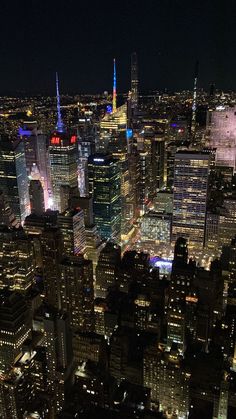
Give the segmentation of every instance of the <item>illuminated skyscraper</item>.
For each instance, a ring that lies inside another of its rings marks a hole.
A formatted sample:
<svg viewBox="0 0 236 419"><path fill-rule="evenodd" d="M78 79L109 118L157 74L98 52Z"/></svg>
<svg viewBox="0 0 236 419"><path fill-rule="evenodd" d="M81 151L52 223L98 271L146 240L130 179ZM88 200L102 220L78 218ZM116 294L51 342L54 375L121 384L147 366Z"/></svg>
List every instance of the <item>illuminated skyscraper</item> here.
<svg viewBox="0 0 236 419"><path fill-rule="evenodd" d="M72 336L67 315L54 309L53 307L47 307L44 318L44 331L47 365L47 386L48 384L47 392L50 396L50 409L53 414L51 417L56 417L56 415L61 410L63 406L65 393L70 387L72 383L73 366Z"/></svg>
<svg viewBox="0 0 236 419"><path fill-rule="evenodd" d="M165 417L174 418L188 419L189 403L189 383L190 373L183 368L182 358L175 349L168 352L164 352L158 348L158 344L155 345L150 346L145 350L143 364L143 368L144 386L151 388L151 403L152 407L156 408L165 413Z"/></svg>
<svg viewBox="0 0 236 419"><path fill-rule="evenodd" d="M86 245L86 235L84 222L84 218L83 209L78 208L74 210L67 210L58 216L58 225L61 229L62 237L64 245L64 254L67 256L71 256L80 254L84 253Z"/></svg>
<svg viewBox="0 0 236 419"><path fill-rule="evenodd" d="M120 240L121 224L121 178L119 162L108 155L96 154L89 157L88 167L89 175L89 186L90 192L93 196L93 202L94 220L97 227L102 238L107 239L113 239L119 242Z"/></svg>
<svg viewBox="0 0 236 419"><path fill-rule="evenodd" d="M138 104L138 64L136 51L131 54L131 107L134 115L136 113Z"/></svg>
<svg viewBox="0 0 236 419"><path fill-rule="evenodd" d="M73 188L78 188L78 176L77 157L78 153L77 144L77 136L65 131L61 116L59 91L58 82L58 77L56 74L57 103L57 119L56 130L52 135L50 139L49 151L50 165L51 179L53 198L53 208L60 211L64 211L64 201L62 205L64 190L62 189L66 187Z"/></svg>
<svg viewBox="0 0 236 419"><path fill-rule="evenodd" d="M193 137L195 136L196 128L196 119L197 101L197 86L198 74L198 70L199 64L197 60L195 67L194 80L193 98L192 107L192 112L191 129L191 133Z"/></svg>
<svg viewBox="0 0 236 419"><path fill-rule="evenodd" d="M94 300L93 277L93 270L92 261L85 259L81 256L73 256L68 258L63 259L60 265L60 292L61 308L68 313L70 324L74 329L78 329L82 331L94 331L94 321L93 304Z"/></svg>
<svg viewBox="0 0 236 419"><path fill-rule="evenodd" d="M18 293L10 291L6 289L0 291L0 372L5 373L10 370L21 353L24 341L30 336L31 331L31 327L26 304L24 298Z"/></svg>
<svg viewBox="0 0 236 419"><path fill-rule="evenodd" d="M0 288L8 287L11 290L23 292L30 288L34 280L34 272L35 266L33 244L30 238L27 236L22 228L16 229L11 229L1 225L0 230Z"/></svg>
<svg viewBox="0 0 236 419"><path fill-rule="evenodd" d="M8 202L18 221L23 222L26 216L30 214L30 202L28 185L28 181L25 158L24 146L22 140L18 140L13 143L8 137L0 135L0 189L7 198Z"/></svg>
<svg viewBox="0 0 236 419"><path fill-rule="evenodd" d="M111 242L107 242L103 250L101 251L96 269L96 273L95 292L96 297L104 298L106 297L108 288L115 284L118 279L118 271L120 266L121 260L121 250L120 246L118 246Z"/></svg>
<svg viewBox="0 0 236 419"><path fill-rule="evenodd" d="M235 172L236 168L236 106L232 107L223 106L219 106L214 110L210 109L207 114L206 134L210 147L214 149L216 148L216 166L225 166L232 167Z"/></svg>
<svg viewBox="0 0 236 419"><path fill-rule="evenodd" d="M19 128L18 134L24 145L26 166L27 171L27 175L30 176L36 165L38 172L38 176L37 180L40 180L43 188L44 194L44 198L46 209L49 205L48 201L50 185L50 179L48 171L48 152L46 144L47 139L45 134L39 129L36 121L27 121L23 123L23 128Z"/></svg>
<svg viewBox="0 0 236 419"><path fill-rule="evenodd" d="M208 181L212 156L211 152L177 152L175 158L174 194L173 197L173 213L172 236L172 241L175 242L179 236L188 239L189 243L189 247L195 246L202 247L205 241L206 206L207 205L208 185Z"/></svg>
<svg viewBox="0 0 236 419"><path fill-rule="evenodd" d="M46 301L53 306L58 308L60 307L60 303L59 284L58 279L60 275L59 272L59 264L61 260L63 252L63 248L62 235L60 229L56 227L50 226L43 229L41 236L41 242L42 256L43 266L44 280Z"/></svg>
<svg viewBox="0 0 236 419"><path fill-rule="evenodd" d="M63 192L62 188L67 186L71 188L77 188L78 184L77 175L77 137L74 135L71 136L66 133L62 133L54 132L50 140L49 152L50 158L51 180L52 184L53 202L53 208L60 211L63 210L61 201Z"/></svg>

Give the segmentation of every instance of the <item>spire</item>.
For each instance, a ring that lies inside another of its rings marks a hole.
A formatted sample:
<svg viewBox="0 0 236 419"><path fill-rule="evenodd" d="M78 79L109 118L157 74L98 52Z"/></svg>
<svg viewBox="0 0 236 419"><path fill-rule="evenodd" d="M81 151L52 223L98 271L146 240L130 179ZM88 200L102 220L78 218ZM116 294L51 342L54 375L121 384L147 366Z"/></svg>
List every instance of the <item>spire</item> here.
<svg viewBox="0 0 236 419"><path fill-rule="evenodd" d="M116 112L117 107L116 106L116 64L115 57L113 61L114 65L113 80L113 106L112 111L113 113Z"/></svg>
<svg viewBox="0 0 236 419"><path fill-rule="evenodd" d="M56 86L57 104L57 121L56 128L58 132L62 132L64 131L64 127L61 116L60 100L59 85L58 74L56 71Z"/></svg>
<svg viewBox="0 0 236 419"><path fill-rule="evenodd" d="M194 84L193 95L192 110L192 114L191 129L191 133L193 137L195 137L196 125L196 118L197 100L197 87L198 73L199 63L197 60L195 65L194 80Z"/></svg>

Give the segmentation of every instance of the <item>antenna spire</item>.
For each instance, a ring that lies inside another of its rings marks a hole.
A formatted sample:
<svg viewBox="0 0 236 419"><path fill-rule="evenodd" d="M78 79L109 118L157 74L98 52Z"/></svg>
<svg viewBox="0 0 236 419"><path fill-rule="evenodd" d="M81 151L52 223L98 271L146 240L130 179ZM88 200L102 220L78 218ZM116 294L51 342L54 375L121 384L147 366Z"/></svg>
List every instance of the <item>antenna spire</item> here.
<svg viewBox="0 0 236 419"><path fill-rule="evenodd" d="M116 112L117 107L116 104L116 95L117 97L116 88L116 62L114 57L113 64L114 62L113 78L113 104L112 111L113 113Z"/></svg>
<svg viewBox="0 0 236 419"><path fill-rule="evenodd" d="M57 121L56 128L58 132L63 132L64 130L64 126L62 121L61 112L60 104L60 100L59 85L58 74L56 71L56 87L57 105Z"/></svg>

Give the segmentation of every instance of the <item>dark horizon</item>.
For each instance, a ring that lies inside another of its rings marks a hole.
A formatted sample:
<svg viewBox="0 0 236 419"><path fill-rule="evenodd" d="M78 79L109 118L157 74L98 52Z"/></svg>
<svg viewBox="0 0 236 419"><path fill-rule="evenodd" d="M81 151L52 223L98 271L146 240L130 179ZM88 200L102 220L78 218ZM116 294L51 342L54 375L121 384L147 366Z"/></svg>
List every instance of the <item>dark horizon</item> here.
<svg viewBox="0 0 236 419"><path fill-rule="evenodd" d="M82 4L75 0L59 1L51 0L49 5L37 0L25 0L23 5L14 0L10 2L2 0L1 10L0 43L1 47L0 88L0 95L23 91L32 94L43 92L53 95L55 90L55 71L59 73L61 93L97 93L112 90L112 77L113 57L117 58L117 92L128 92L130 80L130 55L134 50L138 54L140 91L167 89L173 91L192 89L195 63L199 59L199 87L207 89L213 81L219 90L236 90L236 81L234 77L234 70L236 66L234 26L236 3L232 0L223 3L219 0L200 1L194 5L186 0L147 0L145 6L139 7L135 1L131 0L127 3L122 0L112 6L110 2Z"/></svg>

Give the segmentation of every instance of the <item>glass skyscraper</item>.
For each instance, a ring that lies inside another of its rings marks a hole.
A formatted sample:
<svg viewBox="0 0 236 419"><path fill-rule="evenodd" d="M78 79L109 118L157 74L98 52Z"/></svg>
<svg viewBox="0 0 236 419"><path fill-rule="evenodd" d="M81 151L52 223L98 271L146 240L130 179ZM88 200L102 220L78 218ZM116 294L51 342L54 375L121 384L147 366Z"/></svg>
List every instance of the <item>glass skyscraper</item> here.
<svg viewBox="0 0 236 419"><path fill-rule="evenodd" d="M23 141L19 140L14 142L6 136L0 135L0 189L8 199L9 205L16 217L18 221L22 223L26 217L26 216L30 214L30 203L28 179L27 174Z"/></svg>
<svg viewBox="0 0 236 419"><path fill-rule="evenodd" d="M121 182L120 165L118 161L109 155L96 154L89 157L88 163L89 181L89 189L94 198L93 203L93 207L95 224L97 224L99 232L102 238L107 239L113 239L119 242L120 240L121 226Z"/></svg>
<svg viewBox="0 0 236 419"><path fill-rule="evenodd" d="M78 152L77 147L77 139L76 135L71 135L64 133L55 132L52 136L50 140L49 152L50 162L51 179L53 199L53 209L61 211L63 210L62 199L63 187L68 187L73 188L78 187L78 177L77 156Z"/></svg>
<svg viewBox="0 0 236 419"><path fill-rule="evenodd" d="M186 152L182 151L176 153L175 160L174 186L173 207L172 240L174 243L178 237L185 237L189 242L189 246L204 246L205 234L206 212L208 187L208 179L210 171L210 166L213 155L211 152L198 152L190 151Z"/></svg>

